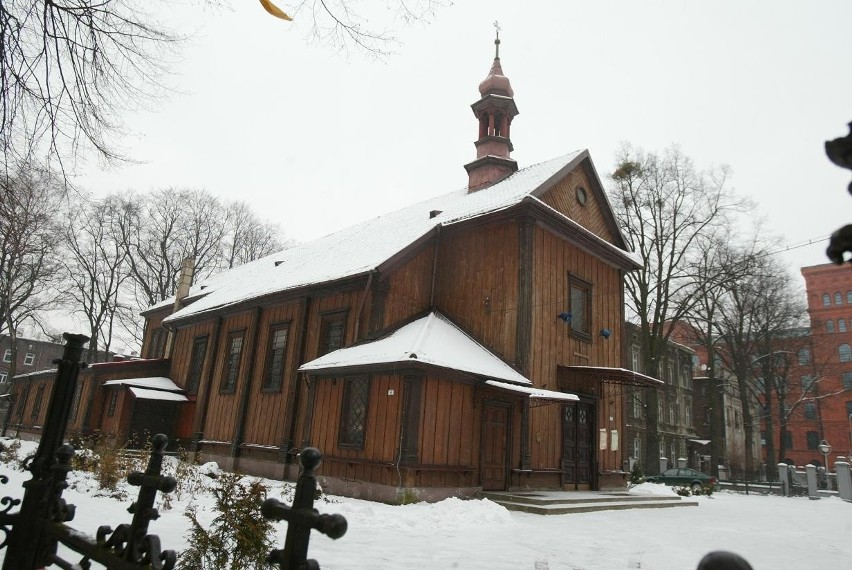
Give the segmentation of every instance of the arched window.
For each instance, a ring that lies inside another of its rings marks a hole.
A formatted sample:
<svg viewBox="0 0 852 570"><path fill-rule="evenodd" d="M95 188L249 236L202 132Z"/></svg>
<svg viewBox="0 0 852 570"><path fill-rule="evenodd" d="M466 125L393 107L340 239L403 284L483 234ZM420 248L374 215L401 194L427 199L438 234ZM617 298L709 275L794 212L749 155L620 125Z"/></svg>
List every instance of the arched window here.
<svg viewBox="0 0 852 570"><path fill-rule="evenodd" d="M840 292L835 292L834 295L834 301L835 305L841 305L842 303L842 297Z"/></svg>
<svg viewBox="0 0 852 570"><path fill-rule="evenodd" d="M831 299L829 294L828 293L824 293L822 297L823 305L826 306L830 306L831 304Z"/></svg>
<svg viewBox="0 0 852 570"><path fill-rule="evenodd" d="M829 333L834 333L835 330L834 325L834 321L832 320L827 320L825 324L826 332Z"/></svg>
<svg viewBox="0 0 852 570"><path fill-rule="evenodd" d="M839 357L841 362L848 362L852 361L852 347L848 344L840 344L838 351L839 351Z"/></svg>
<svg viewBox="0 0 852 570"><path fill-rule="evenodd" d="M808 348L801 348L798 352L798 360L800 365L809 364L810 362L810 356L811 358L810 352Z"/></svg>
<svg viewBox="0 0 852 570"><path fill-rule="evenodd" d="M848 304L852 304L852 290L848 290L846 293L846 303Z"/></svg>
<svg viewBox="0 0 852 570"><path fill-rule="evenodd" d="M845 319L840 318L842 319L838 319L837 323L838 325L838 331L841 332L846 332L847 330L846 323Z"/></svg>

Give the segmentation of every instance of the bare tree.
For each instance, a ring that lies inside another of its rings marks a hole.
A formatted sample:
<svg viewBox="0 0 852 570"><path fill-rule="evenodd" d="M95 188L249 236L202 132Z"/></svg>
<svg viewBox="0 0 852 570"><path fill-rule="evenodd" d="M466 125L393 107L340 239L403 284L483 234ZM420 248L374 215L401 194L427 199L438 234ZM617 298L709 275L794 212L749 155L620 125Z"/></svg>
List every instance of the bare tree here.
<svg viewBox="0 0 852 570"><path fill-rule="evenodd" d="M8 163L24 158L30 153L47 149L49 155L61 160L76 153L81 143L92 146L103 158L111 159L120 157L109 140L121 127L121 115L128 107L156 93L158 86L156 79L164 69L162 50L172 45L176 39L143 6L149 5L124 0L102 1L76 0L67 2L24 0L4 0L0 5L0 81L3 85L0 106L0 144Z"/></svg>
<svg viewBox="0 0 852 570"><path fill-rule="evenodd" d="M222 244L225 233L225 212L217 199L205 191L171 188L144 195L125 194L114 198L120 205L119 239L126 251L130 275L138 295L138 307L151 306L172 296L175 292L182 263L185 258L191 257L195 260L196 276L203 278L220 268Z"/></svg>
<svg viewBox="0 0 852 570"><path fill-rule="evenodd" d="M12 354L10 377L15 373L17 330L27 320L40 327L42 314L56 305L56 288L61 280L58 254L63 233L57 217L65 197L61 181L51 172L31 165L25 170L19 170L14 173L0 173L0 331L10 335Z"/></svg>
<svg viewBox="0 0 852 570"><path fill-rule="evenodd" d="M225 222L226 232L223 255L223 267L229 269L280 250L286 246L281 239L281 231L279 225L261 220L250 208L245 202L238 201L227 205Z"/></svg>
<svg viewBox="0 0 852 570"><path fill-rule="evenodd" d="M742 209L746 204L735 199L726 186L726 172L724 168L701 172L675 147L658 156L626 145L616 157L617 167L610 177L613 183L611 191L614 210L631 248L640 255L644 262L642 269L627 274L625 285L628 309L638 322L640 351L646 374L658 377L666 352L666 346L674 327L692 308L696 301L695 264L699 239L713 234L714 228L725 223L728 214ZM656 473L659 444L657 409L659 394L649 389L647 402L645 468Z"/></svg>
<svg viewBox="0 0 852 570"><path fill-rule="evenodd" d="M38 155L56 158L61 164L79 151L81 145L93 148L102 159L126 159L116 148L112 138L121 131L125 111L163 93L159 79L168 68L170 55L182 38L155 15L168 13L170 5L181 4L179 0L152 3L127 0L76 0L62 1L4 0L0 6L0 144L6 165ZM348 0L302 0L296 7L297 25L307 20L309 38L339 51L351 47L377 57L385 56L398 41L391 31L396 24L429 19L444 0L393 0L374 15L362 13L366 8ZM205 0L208 5L227 4L222 0ZM378 30L368 26L367 22L380 22Z"/></svg>
<svg viewBox="0 0 852 570"><path fill-rule="evenodd" d="M119 315L128 308L124 302L123 287L129 276L129 268L127 262L127 251L119 240L123 211L119 202L114 197L101 201L90 200L68 217L65 234L69 255L65 263L66 274L70 284L66 302L73 313L81 314L86 320L89 328L88 362L97 362L101 353L110 351L119 321Z"/></svg>

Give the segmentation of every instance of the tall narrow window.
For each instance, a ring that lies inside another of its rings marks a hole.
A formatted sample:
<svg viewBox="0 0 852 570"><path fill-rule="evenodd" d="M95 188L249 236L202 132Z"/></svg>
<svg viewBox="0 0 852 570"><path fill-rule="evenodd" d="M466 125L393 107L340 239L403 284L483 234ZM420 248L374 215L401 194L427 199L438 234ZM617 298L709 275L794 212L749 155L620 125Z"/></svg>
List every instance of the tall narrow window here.
<svg viewBox="0 0 852 570"><path fill-rule="evenodd" d="M842 297L840 292L835 292L834 295L834 304L837 305L841 305L842 303Z"/></svg>
<svg viewBox="0 0 852 570"><path fill-rule="evenodd" d="M72 422L76 421L77 416L79 409L82 391L83 383L80 381L78 381L75 390L73 398L72 407L70 417L70 421Z"/></svg>
<svg viewBox="0 0 852 570"><path fill-rule="evenodd" d="M45 390L45 385L43 384L38 387L38 388L33 405L31 417L31 421L37 421L40 413L41 408Z"/></svg>
<svg viewBox="0 0 852 570"><path fill-rule="evenodd" d="M831 304L831 298L829 294L825 292L822 296L823 307L824 306L830 306Z"/></svg>
<svg viewBox="0 0 852 570"><path fill-rule="evenodd" d="M637 459L641 459L641 440L639 437L635 437L633 443L633 457Z"/></svg>
<svg viewBox="0 0 852 570"><path fill-rule="evenodd" d="M841 362L847 362L852 361L852 347L848 344L843 343L839 346L838 350L839 354L839 358Z"/></svg>
<svg viewBox="0 0 852 570"><path fill-rule="evenodd" d="M817 420L817 408L815 402L805 402L803 405L803 411L805 419L810 420Z"/></svg>
<svg viewBox="0 0 852 570"><path fill-rule="evenodd" d="M165 342L166 340L166 331L161 328L157 328L152 332L149 353L149 357L155 359L164 357Z"/></svg>
<svg viewBox="0 0 852 570"><path fill-rule="evenodd" d="M270 330L267 351L266 364L262 386L262 389L268 391L278 391L282 387L289 326L286 324L279 324L271 326Z"/></svg>
<svg viewBox="0 0 852 570"><path fill-rule="evenodd" d="M829 319L825 323L826 332L829 333L834 333L835 329L834 325L834 321Z"/></svg>
<svg viewBox="0 0 852 570"><path fill-rule="evenodd" d="M186 392L190 394L195 394L198 392L203 371L208 341L208 336L194 338L185 388Z"/></svg>
<svg viewBox="0 0 852 570"><path fill-rule="evenodd" d="M638 389L633 389L632 393L633 409L633 417L638 418L643 418L643 403L641 393Z"/></svg>
<svg viewBox="0 0 852 570"><path fill-rule="evenodd" d="M369 379L364 377L345 378L341 416L339 444L344 447L352 447L363 448L369 396Z"/></svg>
<svg viewBox="0 0 852 570"><path fill-rule="evenodd" d="M113 417L115 413L117 402L118 393L118 389L112 389L107 413L108 417Z"/></svg>
<svg viewBox="0 0 852 570"><path fill-rule="evenodd" d="M807 446L808 450L814 450L818 449L819 441L819 436L818 432L810 431L806 433L807 442Z"/></svg>
<svg viewBox="0 0 852 570"><path fill-rule="evenodd" d="M0 384L6 383L8 378L8 373L4 372L3 372L1 373L0 374Z"/></svg>
<svg viewBox="0 0 852 570"><path fill-rule="evenodd" d="M848 290L846 293L846 303L852 305L852 290Z"/></svg>
<svg viewBox="0 0 852 570"><path fill-rule="evenodd" d="M4 351L3 362L11 362L11 349L8 349Z"/></svg>
<svg viewBox="0 0 852 570"><path fill-rule="evenodd" d="M852 372L842 372L842 384L844 390L852 390Z"/></svg>
<svg viewBox="0 0 852 570"><path fill-rule="evenodd" d="M632 370L636 372L641 372L640 365L640 348L636 346L633 346L631 351L632 353Z"/></svg>
<svg viewBox="0 0 852 570"><path fill-rule="evenodd" d="M800 365L809 364L811 355L809 349L802 347L798 352L798 361Z"/></svg>
<svg viewBox="0 0 852 570"><path fill-rule="evenodd" d="M847 328L845 319L841 318L837 320L838 332L847 332Z"/></svg>
<svg viewBox="0 0 852 570"><path fill-rule="evenodd" d="M783 435L784 446L786 450L790 450L793 449L793 440L792 433L789 431L785 431Z"/></svg>
<svg viewBox="0 0 852 570"><path fill-rule="evenodd" d="M573 335L586 340L591 340L592 304L591 305L592 293L592 285L589 283L569 273L570 314L571 312L570 329Z"/></svg>
<svg viewBox="0 0 852 570"><path fill-rule="evenodd" d="M346 312L338 312L325 315L322 318L319 352L319 356L332 352L343 347L345 334L345 324Z"/></svg>
<svg viewBox="0 0 852 570"><path fill-rule="evenodd" d="M220 390L224 393L235 393L240 365L242 348L244 335L244 331L238 331L229 333L228 351L226 355L223 370L223 377Z"/></svg>

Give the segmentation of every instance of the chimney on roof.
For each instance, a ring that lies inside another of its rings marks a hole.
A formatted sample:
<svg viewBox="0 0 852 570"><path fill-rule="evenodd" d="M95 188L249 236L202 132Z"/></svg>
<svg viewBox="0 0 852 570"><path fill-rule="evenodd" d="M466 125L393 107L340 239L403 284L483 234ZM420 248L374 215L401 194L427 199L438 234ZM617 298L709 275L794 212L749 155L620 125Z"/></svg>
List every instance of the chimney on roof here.
<svg viewBox="0 0 852 570"><path fill-rule="evenodd" d="M508 79L503 73L499 55L499 25L495 22L497 33L495 41L495 58L488 76L478 86L482 98L471 106L479 124L479 138L475 143L477 150L477 159L465 165L469 178L468 191L472 192L489 186L507 177L518 169L517 162L509 157L513 147L510 138L510 128L513 118L519 113L513 98L514 94Z"/></svg>
<svg viewBox="0 0 852 570"><path fill-rule="evenodd" d="M191 287L194 274L195 266L194 257L186 257L183 261L176 288L174 312L180 310L183 306L183 301L188 295Z"/></svg>

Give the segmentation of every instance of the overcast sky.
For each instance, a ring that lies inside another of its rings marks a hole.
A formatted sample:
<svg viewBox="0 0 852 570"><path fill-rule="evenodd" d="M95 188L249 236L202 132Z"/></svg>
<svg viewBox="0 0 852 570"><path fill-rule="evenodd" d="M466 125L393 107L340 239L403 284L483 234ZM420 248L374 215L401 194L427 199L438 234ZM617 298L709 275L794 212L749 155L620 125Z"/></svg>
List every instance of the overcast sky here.
<svg viewBox="0 0 852 570"><path fill-rule="evenodd" d="M852 4L849 0L773 1L514 1L462 2L439 9L431 23L399 29L396 53L379 62L358 53L343 54L307 42L308 14L298 14L292 23L269 17L255 1L233 0L231 10L182 10L173 14L175 26L195 31L167 80L177 91L149 112L128 116L128 127L135 133L120 141L124 150L143 163L104 171L96 162L82 165L78 183L100 195L130 188L142 191L169 186L201 187L223 198L247 200L261 215L279 222L288 237L305 241L402 206L467 185L464 164L474 159L477 125L469 105L479 99L478 84L487 75L494 55L494 20L500 21L502 68L511 81L520 113L512 124L513 156L522 167L587 147L603 180L612 168L614 153L623 141L655 152L675 143L701 167L726 164L732 168L731 186L754 199L770 228L790 245L821 238L852 219L852 198L845 191L852 174L831 164L824 155L823 141L845 135L852 117ZM777 255L778 262L797 274L800 266L826 263L824 241Z"/></svg>

